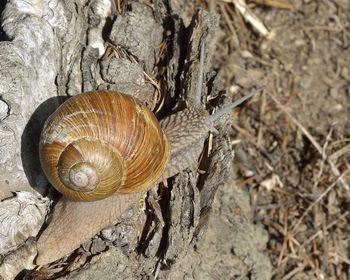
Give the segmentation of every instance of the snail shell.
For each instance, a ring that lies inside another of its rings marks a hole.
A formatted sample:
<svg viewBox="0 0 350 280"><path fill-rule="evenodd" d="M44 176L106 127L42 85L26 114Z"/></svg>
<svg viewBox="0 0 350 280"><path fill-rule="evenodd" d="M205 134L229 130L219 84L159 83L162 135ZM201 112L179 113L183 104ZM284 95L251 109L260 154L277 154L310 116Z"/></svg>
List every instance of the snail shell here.
<svg viewBox="0 0 350 280"><path fill-rule="evenodd" d="M92 201L102 199L114 193L127 193L145 190L158 180L164 171L170 156L170 145L167 137L163 132L154 114L145 106L130 96L115 92L96 91L79 95L71 98L61 105L50 117L45 123L40 142L40 160L45 174L52 185L71 200Z"/></svg>

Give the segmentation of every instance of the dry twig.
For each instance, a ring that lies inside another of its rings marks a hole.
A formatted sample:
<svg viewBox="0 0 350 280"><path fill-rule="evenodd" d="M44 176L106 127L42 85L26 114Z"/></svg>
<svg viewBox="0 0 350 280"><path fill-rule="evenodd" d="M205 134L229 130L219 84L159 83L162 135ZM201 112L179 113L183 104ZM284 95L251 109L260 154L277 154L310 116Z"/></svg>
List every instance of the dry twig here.
<svg viewBox="0 0 350 280"><path fill-rule="evenodd" d="M274 37L273 33L268 30L262 22L251 10L247 5L244 0L222 0L223 2L232 3L235 5L236 9L240 12L244 19L252 25L260 34L266 38L271 39Z"/></svg>
<svg viewBox="0 0 350 280"><path fill-rule="evenodd" d="M294 9L294 5L289 1L291 0L254 0L255 3L260 4L277 8L292 10Z"/></svg>
<svg viewBox="0 0 350 280"><path fill-rule="evenodd" d="M266 90L267 93L270 97L280 108L290 119L300 130L309 140L316 149L321 156L323 156L323 152L322 148L318 142L316 140L300 122L294 118L294 117L280 101L271 93L267 91ZM331 159L326 155L326 160L330 166L331 169L334 175L339 178L336 182L347 191L349 191L350 189L348 185L345 181L343 177L338 169Z"/></svg>

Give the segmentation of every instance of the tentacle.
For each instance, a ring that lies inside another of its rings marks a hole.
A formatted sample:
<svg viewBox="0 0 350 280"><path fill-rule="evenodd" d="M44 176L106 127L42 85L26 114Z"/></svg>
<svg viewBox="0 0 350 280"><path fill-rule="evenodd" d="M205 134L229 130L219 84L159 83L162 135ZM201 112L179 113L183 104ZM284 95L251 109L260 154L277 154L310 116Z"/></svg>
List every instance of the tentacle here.
<svg viewBox="0 0 350 280"><path fill-rule="evenodd" d="M257 94L263 91L265 87L263 86L261 86L256 89L251 91L238 100L219 110L215 113L207 118L207 120L208 124L212 124L214 122L222 116L232 111L233 109L241 104L248 99Z"/></svg>

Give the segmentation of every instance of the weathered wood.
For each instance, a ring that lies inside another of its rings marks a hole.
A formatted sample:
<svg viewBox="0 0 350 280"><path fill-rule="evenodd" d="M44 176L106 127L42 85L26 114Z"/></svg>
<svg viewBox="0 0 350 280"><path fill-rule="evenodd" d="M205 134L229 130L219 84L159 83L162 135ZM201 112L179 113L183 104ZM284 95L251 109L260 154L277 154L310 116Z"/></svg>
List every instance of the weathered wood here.
<svg viewBox="0 0 350 280"><path fill-rule="evenodd" d="M0 198L8 197L11 191L37 190L44 194L48 193L48 185L41 171L37 155L37 147L40 131L45 120L61 100L57 96L63 97L94 89L108 89L126 91L129 84L138 97L153 108L158 93L144 73L160 82L165 102L158 114L161 118L193 101L195 85L197 81L199 50L202 41L206 41L205 73L211 73L210 63L218 27L218 16L202 10L197 11L190 3L174 1L155 1L152 6L131 2L125 15L118 15L110 6L110 1L65 0L37 1L20 5L24 1L12 0L6 5L1 25L12 42L0 42L0 99L9 104L8 116L0 120L0 162ZM28 279L45 279L67 274L91 263L96 263L100 254L110 247L120 248L128 256L113 262L117 268L111 278L146 278L159 275L166 278L169 268L186 254L187 248L196 246L199 235L205 230L216 189L227 180L233 157L229 136L230 119L224 119L217 124L218 134L210 138L210 145L205 145L201 162L150 192L144 206L138 211L139 205L124 213L116 224L110 226L73 253L56 264L24 273ZM213 74L205 77L205 81L211 80L211 87L204 87L202 103L205 109L206 95L217 94L221 85ZM51 194L52 201L57 201L57 194ZM159 48L162 42L167 46L163 49ZM198 166L205 174L199 175Z"/></svg>

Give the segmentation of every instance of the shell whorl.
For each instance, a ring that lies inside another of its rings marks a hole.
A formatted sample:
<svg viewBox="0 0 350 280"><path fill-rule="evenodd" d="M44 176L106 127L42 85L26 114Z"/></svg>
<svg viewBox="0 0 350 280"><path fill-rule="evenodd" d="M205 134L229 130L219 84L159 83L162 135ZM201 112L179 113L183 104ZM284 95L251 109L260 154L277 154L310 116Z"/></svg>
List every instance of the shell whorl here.
<svg viewBox="0 0 350 280"><path fill-rule="evenodd" d="M50 117L45 124L41 137L40 146L40 158L43 169L51 184L58 190L70 199L88 201L102 199L114 193L125 193L143 191L157 181L162 174L170 157L170 147L168 139L161 129L157 120L149 109L131 97L120 93L103 91L96 91L82 94L71 98L60 106Z"/></svg>

